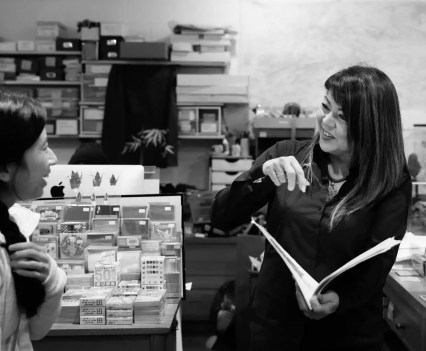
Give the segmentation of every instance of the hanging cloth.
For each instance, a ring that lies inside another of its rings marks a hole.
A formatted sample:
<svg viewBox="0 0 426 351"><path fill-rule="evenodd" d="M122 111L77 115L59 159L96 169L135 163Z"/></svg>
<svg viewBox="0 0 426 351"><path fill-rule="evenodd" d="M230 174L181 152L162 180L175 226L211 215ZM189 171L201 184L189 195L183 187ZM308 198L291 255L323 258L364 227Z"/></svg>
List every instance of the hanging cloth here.
<svg viewBox="0 0 426 351"><path fill-rule="evenodd" d="M176 70L174 66L146 65L113 65L109 74L106 96L105 109L102 136L102 148L111 164L140 164L160 167L177 166L177 112L175 92L176 80Z"/></svg>

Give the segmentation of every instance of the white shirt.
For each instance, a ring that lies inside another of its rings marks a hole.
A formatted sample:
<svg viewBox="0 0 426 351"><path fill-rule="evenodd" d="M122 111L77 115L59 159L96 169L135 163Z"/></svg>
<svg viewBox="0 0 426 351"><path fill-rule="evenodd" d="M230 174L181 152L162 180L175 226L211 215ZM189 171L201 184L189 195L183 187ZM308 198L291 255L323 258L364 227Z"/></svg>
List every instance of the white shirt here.
<svg viewBox="0 0 426 351"><path fill-rule="evenodd" d="M46 291L46 297L44 303L40 306L37 314L28 320L24 313L20 313L17 303L14 282L11 270L9 256L5 248L0 246L0 336L1 340L0 351L33 351L31 340L37 340L42 338L47 334L60 312L61 306L61 297L65 287L66 279L65 272L58 267L55 260L49 256L50 264L49 275L43 283ZM39 215L19 205L15 205L9 209L10 218L15 221L23 234L27 237L33 232L38 223ZM0 233L0 244L5 244L5 239L4 235Z"/></svg>

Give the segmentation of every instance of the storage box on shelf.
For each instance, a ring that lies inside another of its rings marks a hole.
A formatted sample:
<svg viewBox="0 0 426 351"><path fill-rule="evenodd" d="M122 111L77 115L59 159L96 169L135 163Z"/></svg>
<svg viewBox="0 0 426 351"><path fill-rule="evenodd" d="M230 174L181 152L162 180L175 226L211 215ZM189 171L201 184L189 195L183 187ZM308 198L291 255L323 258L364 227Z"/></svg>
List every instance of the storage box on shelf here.
<svg viewBox="0 0 426 351"><path fill-rule="evenodd" d="M78 103L80 96L80 77L81 67L79 51L68 51L0 51L0 86L3 91L17 91L27 96L37 98L46 109L47 113L47 130L49 135L60 137L78 137L78 124L79 116ZM53 24L44 30L55 31L57 25Z"/></svg>
<svg viewBox="0 0 426 351"><path fill-rule="evenodd" d="M249 170L253 164L253 160L249 158L226 156L211 156L211 191L217 191L222 189L228 185L243 172Z"/></svg>
<svg viewBox="0 0 426 351"><path fill-rule="evenodd" d="M307 139L311 139L314 134L316 126L316 118L282 118L260 117L253 119L253 130L255 138L255 157L259 156L264 151L271 146L277 141L285 139L295 139L300 140Z"/></svg>

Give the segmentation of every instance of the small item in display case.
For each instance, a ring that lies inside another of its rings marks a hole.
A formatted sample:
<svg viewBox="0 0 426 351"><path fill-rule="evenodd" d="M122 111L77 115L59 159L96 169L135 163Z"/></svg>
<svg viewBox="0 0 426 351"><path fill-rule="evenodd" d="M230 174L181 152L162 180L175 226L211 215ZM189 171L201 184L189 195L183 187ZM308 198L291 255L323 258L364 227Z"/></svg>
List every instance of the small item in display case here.
<svg viewBox="0 0 426 351"><path fill-rule="evenodd" d="M121 274L132 273L136 273L140 274L141 272L141 267L140 263L141 257L141 251L139 250L130 250L120 251L121 250L117 251L117 261L119 264Z"/></svg>
<svg viewBox="0 0 426 351"><path fill-rule="evenodd" d="M62 212L63 210L63 206L61 205L45 205L41 206L38 206L36 209L37 212L40 213L40 221L57 221L61 219Z"/></svg>
<svg viewBox="0 0 426 351"><path fill-rule="evenodd" d="M99 218L95 217L92 221L92 228L94 231L98 231L109 232L119 233L119 223L118 218Z"/></svg>
<svg viewBox="0 0 426 351"><path fill-rule="evenodd" d="M88 229L88 223L86 222L63 222L59 224L59 232L62 233L83 233L87 231Z"/></svg>
<svg viewBox="0 0 426 351"><path fill-rule="evenodd" d="M116 243L116 233L114 232L102 232L90 231L86 233L87 237L87 242L86 246L114 246Z"/></svg>
<svg viewBox="0 0 426 351"><path fill-rule="evenodd" d="M166 273L180 272L180 267L181 259L178 257L165 257L165 265L164 269Z"/></svg>
<svg viewBox="0 0 426 351"><path fill-rule="evenodd" d="M120 213L120 206L118 205L96 205L95 208L94 213L94 217L97 218L118 218Z"/></svg>
<svg viewBox="0 0 426 351"><path fill-rule="evenodd" d="M80 324L83 325L105 325L105 316L80 316Z"/></svg>
<svg viewBox="0 0 426 351"><path fill-rule="evenodd" d="M147 256L155 256L160 255L160 249L161 241L157 240L143 240L142 242L141 240L141 245L142 255Z"/></svg>
<svg viewBox="0 0 426 351"><path fill-rule="evenodd" d="M143 205L139 206L122 206L122 209L121 218L134 218L132 219L139 218L146 219L148 214L148 205Z"/></svg>
<svg viewBox="0 0 426 351"><path fill-rule="evenodd" d="M126 218L120 220L121 222L120 228L121 230L121 235L127 236L132 235L139 236L142 240L146 240L150 239L149 236L149 220L147 219L132 219Z"/></svg>
<svg viewBox="0 0 426 351"><path fill-rule="evenodd" d="M125 248L132 249L139 248L140 250L141 245L141 243L140 245L141 239L137 236L118 236L117 238L117 242L118 248Z"/></svg>
<svg viewBox="0 0 426 351"><path fill-rule="evenodd" d="M412 266L413 268L420 276L425 277L426 275L426 255L415 254L412 258Z"/></svg>
<svg viewBox="0 0 426 351"><path fill-rule="evenodd" d="M179 283L180 279L180 273L178 272L172 272L168 273L165 273L165 278L167 283Z"/></svg>
<svg viewBox="0 0 426 351"><path fill-rule="evenodd" d="M132 325L133 323L133 315L130 317L107 317L107 325Z"/></svg>
<svg viewBox="0 0 426 351"><path fill-rule="evenodd" d="M113 246L90 246L85 249L85 254L87 266L87 272L94 272L95 266L98 263L103 261L114 262L116 261L116 257L117 247Z"/></svg>
<svg viewBox="0 0 426 351"><path fill-rule="evenodd" d="M86 291L84 295L80 298L80 307L87 307L94 306L92 307L102 306L106 306L106 301L110 298L112 293L112 289L110 288L106 289L92 288Z"/></svg>
<svg viewBox="0 0 426 351"><path fill-rule="evenodd" d="M75 274L67 275L67 277L66 290L73 289L80 289L89 288L94 286L94 277L93 273L83 273L81 274Z"/></svg>
<svg viewBox="0 0 426 351"><path fill-rule="evenodd" d="M57 230L58 222L39 222L38 226L36 231L41 235L56 235L58 231Z"/></svg>
<svg viewBox="0 0 426 351"><path fill-rule="evenodd" d="M141 286L148 284L148 285L153 284L162 284L165 282L164 275L164 256L141 256Z"/></svg>
<svg viewBox="0 0 426 351"><path fill-rule="evenodd" d="M174 222L152 222L151 240L159 240L165 242L176 242L177 240L176 229L176 223Z"/></svg>
<svg viewBox="0 0 426 351"><path fill-rule="evenodd" d="M167 203L151 203L149 209L149 216L148 216L151 221L174 221L175 219L175 206Z"/></svg>
<svg viewBox="0 0 426 351"><path fill-rule="evenodd" d="M86 273L85 272L85 260L84 259L80 260L57 260L57 264L59 268L63 269L67 275L82 274Z"/></svg>
<svg viewBox="0 0 426 351"><path fill-rule="evenodd" d="M33 235L32 238L32 242L37 245L40 246L44 247L45 252L50 256L55 259L59 258L58 257L58 236L56 235Z"/></svg>
<svg viewBox="0 0 426 351"><path fill-rule="evenodd" d="M123 288L127 289L128 288L136 288L140 289L141 285L140 280L121 280L118 286L120 287L118 288Z"/></svg>
<svg viewBox="0 0 426 351"><path fill-rule="evenodd" d="M72 233L67 232L59 234L60 248L60 259L84 259L84 249L86 245L87 236L86 233Z"/></svg>
<svg viewBox="0 0 426 351"><path fill-rule="evenodd" d="M107 311L116 310L114 311L133 310L133 303L135 296L121 296L115 295L110 297L106 303L106 307ZM108 315L113 316L113 312Z"/></svg>
<svg viewBox="0 0 426 351"><path fill-rule="evenodd" d="M81 307L80 310L80 316L103 316L105 315L106 307L104 306L96 307L90 306L92 307Z"/></svg>
<svg viewBox="0 0 426 351"><path fill-rule="evenodd" d="M91 211L91 206L89 205L66 205L63 209L63 221L66 222L89 222L91 219L92 212Z"/></svg>
<svg viewBox="0 0 426 351"><path fill-rule="evenodd" d="M164 256L180 256L181 248L181 243L179 242L162 242L161 245L161 254Z"/></svg>
<svg viewBox="0 0 426 351"><path fill-rule="evenodd" d="M117 287L120 280L120 272L119 267L117 262L113 262L105 263L99 262L95 264L94 271L94 287Z"/></svg>

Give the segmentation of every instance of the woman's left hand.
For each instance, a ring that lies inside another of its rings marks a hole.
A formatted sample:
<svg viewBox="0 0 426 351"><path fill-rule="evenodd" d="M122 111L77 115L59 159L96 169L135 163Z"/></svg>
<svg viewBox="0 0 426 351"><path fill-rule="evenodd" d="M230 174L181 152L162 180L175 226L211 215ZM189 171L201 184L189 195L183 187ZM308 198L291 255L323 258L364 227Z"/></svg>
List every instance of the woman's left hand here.
<svg viewBox="0 0 426 351"><path fill-rule="evenodd" d="M44 248L33 243L29 242L23 242L11 245L7 248L11 252L10 259L12 270L19 275L38 279L42 282L45 281L49 273L50 267L50 262L48 257L44 250Z"/></svg>
<svg viewBox="0 0 426 351"><path fill-rule="evenodd" d="M311 319L319 320L336 311L339 305L339 296L334 291L328 290L327 292L313 296L310 301L312 308L313 309L309 309L304 299L301 290L296 282L296 296L299 306L300 310L304 313L305 316Z"/></svg>

